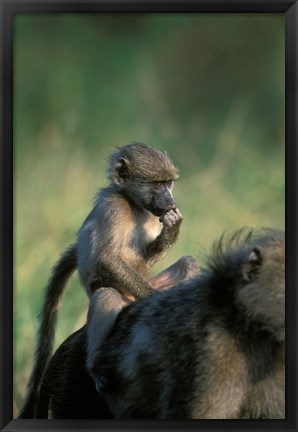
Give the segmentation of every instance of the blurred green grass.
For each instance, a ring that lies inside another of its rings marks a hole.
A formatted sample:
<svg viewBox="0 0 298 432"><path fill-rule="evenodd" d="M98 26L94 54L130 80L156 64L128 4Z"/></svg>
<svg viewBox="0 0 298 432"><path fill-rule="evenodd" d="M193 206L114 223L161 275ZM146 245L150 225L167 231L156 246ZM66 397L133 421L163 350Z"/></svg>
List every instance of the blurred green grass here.
<svg viewBox="0 0 298 432"><path fill-rule="evenodd" d="M223 232L246 226L265 226L284 228L284 20L280 14L161 14L121 14L65 15L18 15L15 20L14 55L15 72L14 77L15 215L14 249L15 254L14 289L14 397L17 409L21 406L32 363L34 340L43 293L51 268L66 245L74 240L76 233L92 206L92 200L98 188L106 183L106 159L116 146L135 141L142 141L167 151L180 170L181 176L174 188L177 204L184 217L178 242L155 268L156 273L183 255L190 254L201 259L210 246ZM57 344L84 323L88 303L77 277L73 277L64 297L58 323Z"/></svg>

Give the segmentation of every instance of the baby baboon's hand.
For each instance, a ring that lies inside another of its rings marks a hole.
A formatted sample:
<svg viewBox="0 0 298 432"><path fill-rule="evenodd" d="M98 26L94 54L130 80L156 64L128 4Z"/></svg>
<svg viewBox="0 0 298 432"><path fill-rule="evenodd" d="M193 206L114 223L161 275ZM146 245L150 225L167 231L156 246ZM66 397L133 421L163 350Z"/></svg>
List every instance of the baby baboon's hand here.
<svg viewBox="0 0 298 432"><path fill-rule="evenodd" d="M183 217L177 207L176 209L172 209L166 213L162 216L161 215L160 221L163 223L164 227L170 229L174 227L179 227L183 219Z"/></svg>

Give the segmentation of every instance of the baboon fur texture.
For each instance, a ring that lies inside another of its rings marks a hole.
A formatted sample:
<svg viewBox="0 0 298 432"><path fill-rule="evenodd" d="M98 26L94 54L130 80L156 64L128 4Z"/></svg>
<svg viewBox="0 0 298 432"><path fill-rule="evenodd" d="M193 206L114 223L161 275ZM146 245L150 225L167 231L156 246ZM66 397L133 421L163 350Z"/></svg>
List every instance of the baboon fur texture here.
<svg viewBox="0 0 298 432"><path fill-rule="evenodd" d="M205 269L195 278L149 298L141 300L122 310L101 348L92 372L96 377L97 386L115 418L172 419L283 419L285 415L285 360L284 356L285 328L285 252L284 233L268 229L258 233L242 230L227 240L223 238L216 244Z"/></svg>

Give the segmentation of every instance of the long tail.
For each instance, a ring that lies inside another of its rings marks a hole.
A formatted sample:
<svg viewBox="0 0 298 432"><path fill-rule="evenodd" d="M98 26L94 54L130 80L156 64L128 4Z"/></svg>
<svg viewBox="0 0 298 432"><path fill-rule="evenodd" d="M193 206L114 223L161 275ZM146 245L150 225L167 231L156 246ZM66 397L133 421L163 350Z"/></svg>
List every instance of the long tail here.
<svg viewBox="0 0 298 432"><path fill-rule="evenodd" d="M47 286L42 310L40 314L41 323L39 328L35 353L35 358L33 370L28 385L27 397L25 404L20 413L19 418L35 418L41 383L43 377L48 363L52 354L55 335L55 330L57 319L57 315L60 304L60 300L68 280L76 268L77 264L77 249L76 244L72 244L65 250L60 259L53 268L52 275Z"/></svg>

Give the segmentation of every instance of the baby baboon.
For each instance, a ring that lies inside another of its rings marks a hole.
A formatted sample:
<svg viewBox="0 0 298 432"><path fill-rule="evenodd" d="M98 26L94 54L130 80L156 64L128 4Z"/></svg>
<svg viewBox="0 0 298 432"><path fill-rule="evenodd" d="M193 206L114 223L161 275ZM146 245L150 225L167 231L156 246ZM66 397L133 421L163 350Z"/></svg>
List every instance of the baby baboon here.
<svg viewBox="0 0 298 432"><path fill-rule="evenodd" d="M36 418L48 418L49 414L52 418L61 419L75 419L84 418L95 419L114 418L110 410L109 410L105 401L97 391L93 380L86 370L87 348L87 340L86 325L65 340L56 351L49 363L42 382L38 404ZM164 286L172 286L182 280L187 280L197 275L199 271L197 262L191 257L182 257L180 260L150 280L150 284L155 287ZM102 334L102 329L99 325L99 333ZM109 289L104 291L109 293ZM112 316L114 312L112 309Z"/></svg>
<svg viewBox="0 0 298 432"><path fill-rule="evenodd" d="M77 242L69 247L63 254L55 266L47 287L41 318L33 370L28 386L28 395L25 405L20 414L20 418L34 418L41 380L52 352L57 314L59 303L67 281L77 267L80 279L89 296L99 287L111 286L130 298L143 298L156 292L149 282L149 268L165 254L177 238L182 217L176 206L172 193L173 181L178 178L178 172L165 152L153 148L144 144L135 143L119 148L110 161L110 185L99 192L95 206L83 224L78 234ZM93 350L97 347L93 344Z"/></svg>
<svg viewBox="0 0 298 432"><path fill-rule="evenodd" d="M238 232L226 243L222 238L214 249L206 269L201 271L200 275L189 282L181 283L169 290L140 301L122 309L91 366L92 375L96 378L96 385L115 418L196 419L280 419L285 417L284 343L285 339L285 254L284 233L265 229L259 234ZM104 310L104 301L119 303L119 293L112 288L98 295L96 299Z"/></svg>

